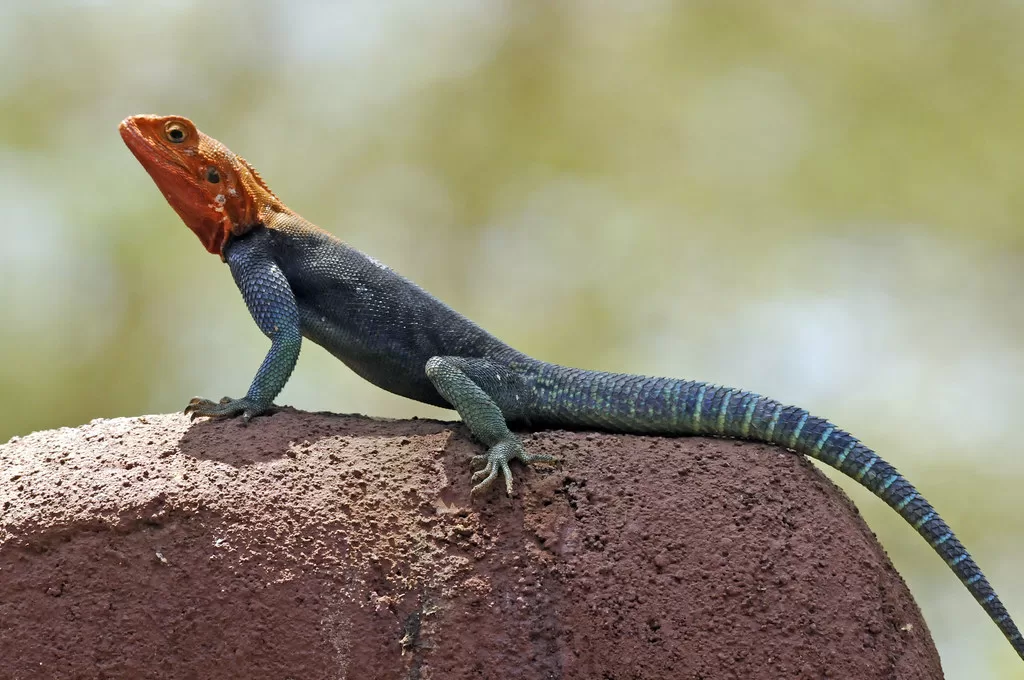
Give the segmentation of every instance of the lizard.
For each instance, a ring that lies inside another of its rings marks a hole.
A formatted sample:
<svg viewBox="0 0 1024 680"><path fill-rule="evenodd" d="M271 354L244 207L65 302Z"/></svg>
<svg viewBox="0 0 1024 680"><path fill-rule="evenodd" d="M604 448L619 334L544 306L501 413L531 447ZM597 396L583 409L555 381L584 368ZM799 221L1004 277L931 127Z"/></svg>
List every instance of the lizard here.
<svg viewBox="0 0 1024 680"><path fill-rule="evenodd" d="M512 493L510 462L555 462L554 456L528 452L509 426L587 428L623 433L669 436L700 435L752 440L772 444L813 458L849 476L887 503L929 543L1001 630L1019 656L1024 660L1024 638L989 582L952 530L920 492L886 460L843 429L800 408L748 391L697 381L585 370L539 361L509 346L408 279L293 212L272 191L251 164L180 116L134 115L119 123L121 137L178 215L209 251L225 261L255 323L272 343L244 398L192 399L184 410L192 419L238 417L244 422L268 412L296 366L303 337L322 346L364 379L395 394L456 411L475 438L487 448L486 454L474 456L471 495L485 491L500 475L508 495Z"/></svg>

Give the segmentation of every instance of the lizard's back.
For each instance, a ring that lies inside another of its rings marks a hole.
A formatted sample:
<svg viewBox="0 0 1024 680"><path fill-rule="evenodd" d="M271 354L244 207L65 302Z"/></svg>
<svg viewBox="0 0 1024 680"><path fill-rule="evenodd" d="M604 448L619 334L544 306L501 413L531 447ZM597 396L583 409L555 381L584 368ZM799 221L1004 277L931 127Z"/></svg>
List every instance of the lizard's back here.
<svg viewBox="0 0 1024 680"><path fill-rule="evenodd" d="M264 239L291 285L299 310L303 335L328 350L363 378L388 391L434 405L450 408L427 377L423 367L432 356L453 356L491 358L503 363L512 357L526 358L420 287L381 263L296 216L287 223L253 230L239 239Z"/></svg>

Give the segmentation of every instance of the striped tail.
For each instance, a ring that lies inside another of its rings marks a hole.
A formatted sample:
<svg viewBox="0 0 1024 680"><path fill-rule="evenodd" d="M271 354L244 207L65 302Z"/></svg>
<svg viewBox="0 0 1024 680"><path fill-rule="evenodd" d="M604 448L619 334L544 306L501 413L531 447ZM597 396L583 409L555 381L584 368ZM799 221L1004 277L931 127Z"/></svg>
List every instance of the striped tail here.
<svg viewBox="0 0 1024 680"><path fill-rule="evenodd" d="M820 460L857 481L881 499L898 513L926 540L957 576L1003 633L1019 656L1024 660L1024 638L980 568L947 524L928 501L894 467L848 433L798 407L782 405L774 401L750 395L764 404L754 408L761 416L752 437L788 448Z"/></svg>
<svg viewBox="0 0 1024 680"><path fill-rule="evenodd" d="M537 409L542 419L555 424L598 427L614 431L670 435L695 434L739 438L770 443L816 458L859 482L895 510L932 546L1002 631L1020 657L1024 660L1024 638L977 564L934 508L895 468L847 432L801 408L785 405L754 393L699 382L567 369L547 364L540 370L534 383Z"/></svg>

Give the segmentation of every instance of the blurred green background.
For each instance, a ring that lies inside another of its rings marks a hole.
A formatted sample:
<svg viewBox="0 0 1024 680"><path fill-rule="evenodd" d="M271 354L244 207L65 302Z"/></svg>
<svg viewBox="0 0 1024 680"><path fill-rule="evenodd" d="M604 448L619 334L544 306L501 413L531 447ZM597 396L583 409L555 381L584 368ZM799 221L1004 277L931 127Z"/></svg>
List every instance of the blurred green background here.
<svg viewBox="0 0 1024 680"><path fill-rule="evenodd" d="M118 137L116 123L133 113L183 114L252 162L291 208L420 283L513 345L546 360L601 369L704 379L752 389L827 416L873 445L917 484L963 538L1019 622L1024 624L1024 464L1019 457L1024 394L1024 191L1020 180L1024 153L1024 4L1009 1L827 0L780 2L647 2L506 0L192 3L97 1L0 3L0 269L6 282L0 289L0 438L105 417L180 410L192 395L243 394L268 345L249 317L226 267L183 226ZM912 529L870 494L842 480L911 586L938 644L949 679L1023 677L1019 659L964 588ZM453 417L382 392L361 381L322 350L307 342L296 373L278 401L311 410Z"/></svg>

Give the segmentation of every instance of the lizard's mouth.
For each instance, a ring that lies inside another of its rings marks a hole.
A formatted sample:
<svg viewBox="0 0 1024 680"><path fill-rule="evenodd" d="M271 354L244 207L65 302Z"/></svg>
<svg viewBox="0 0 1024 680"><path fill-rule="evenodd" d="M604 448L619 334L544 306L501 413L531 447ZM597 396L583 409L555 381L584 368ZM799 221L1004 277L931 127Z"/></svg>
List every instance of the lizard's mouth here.
<svg viewBox="0 0 1024 680"><path fill-rule="evenodd" d="M151 168L154 163L154 157L158 157L166 164L180 165L158 145L153 143L142 131L138 123L138 119L144 116L132 116L122 120L119 126L119 132L126 145L143 166L152 174Z"/></svg>
<svg viewBox="0 0 1024 680"><path fill-rule="evenodd" d="M127 117L119 123L119 131L123 139L129 148L133 148L135 139L141 139L141 135L138 126L133 117Z"/></svg>
<svg viewBox="0 0 1024 680"><path fill-rule="evenodd" d="M134 117L128 117L121 121L119 125L119 132L124 142L137 158L141 161L140 153L144 149L148 149L152 146L146 141Z"/></svg>

